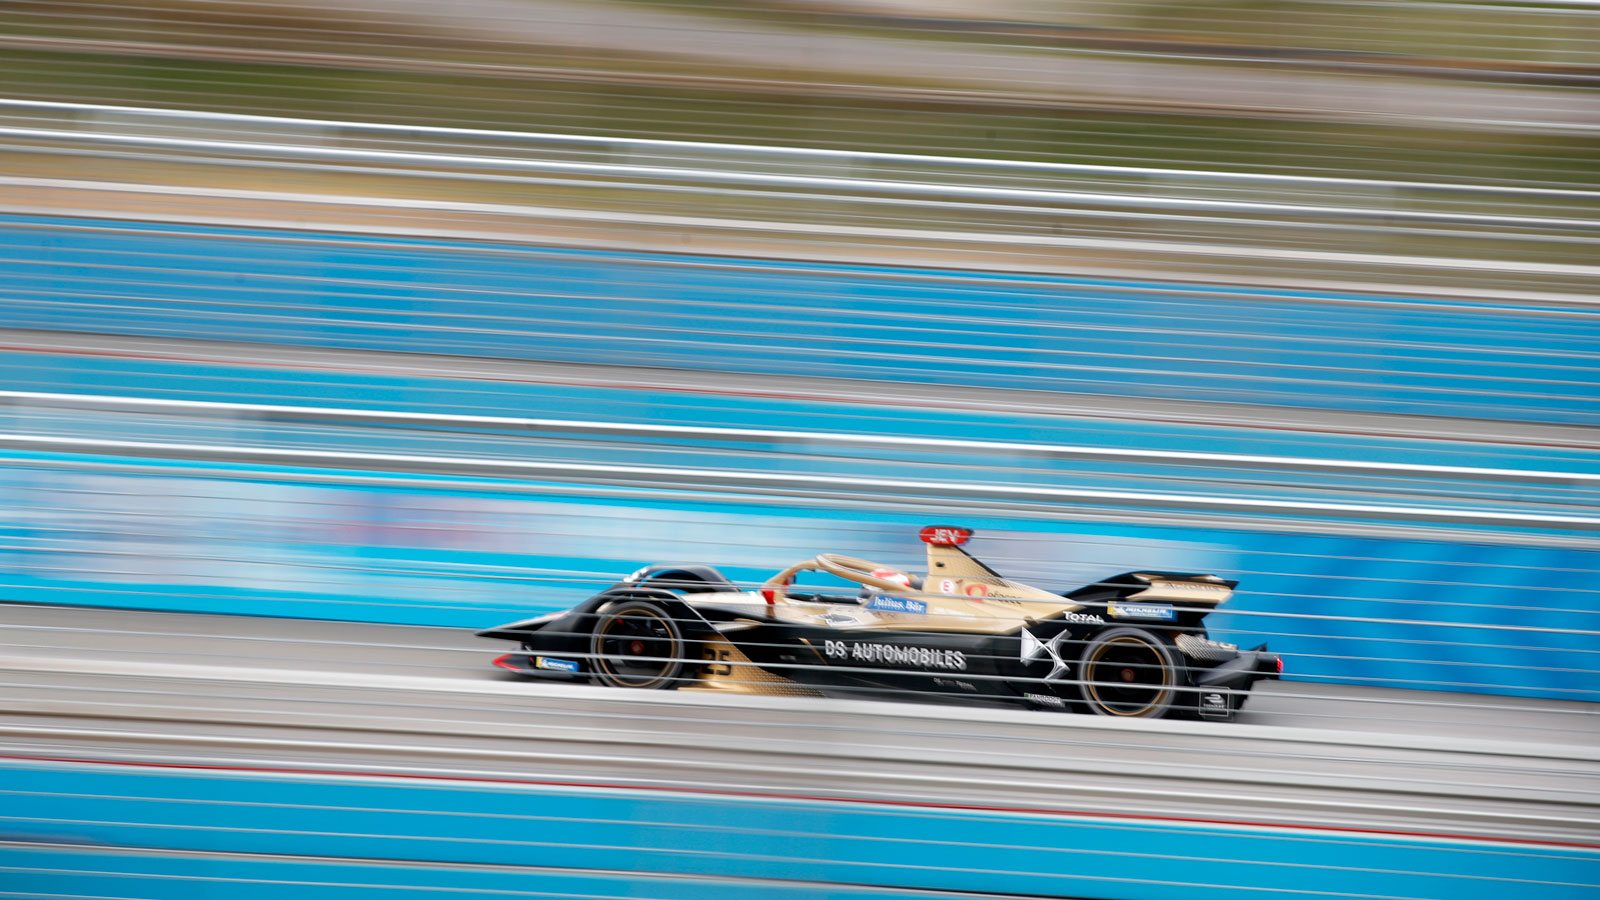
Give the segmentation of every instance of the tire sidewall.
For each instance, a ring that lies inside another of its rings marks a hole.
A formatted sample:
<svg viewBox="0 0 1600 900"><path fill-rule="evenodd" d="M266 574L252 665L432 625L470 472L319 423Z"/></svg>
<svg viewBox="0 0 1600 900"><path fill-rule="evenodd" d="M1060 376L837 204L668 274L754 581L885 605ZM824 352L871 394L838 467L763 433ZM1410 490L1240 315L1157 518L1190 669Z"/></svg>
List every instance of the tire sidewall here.
<svg viewBox="0 0 1600 900"><path fill-rule="evenodd" d="M1107 629L1092 635L1087 641L1078 661L1079 698L1086 710L1098 715L1116 718L1159 718L1170 715L1179 709L1185 695L1185 676L1176 647L1167 636L1139 627L1124 626ZM1099 663L1092 659L1101 648L1130 640L1137 640L1150 647L1161 659L1166 681L1163 695L1142 709L1132 712L1121 712L1107 708L1105 702L1097 696L1096 686L1090 683L1091 669Z"/></svg>
<svg viewBox="0 0 1600 900"><path fill-rule="evenodd" d="M608 605L600 610L590 638L590 660L596 682L606 686L637 690L660 690L676 688L682 682L687 650L687 644L680 624L670 611L655 603L642 600L623 600ZM609 671L606 662L607 658L602 649L603 632L608 623L628 613L644 614L655 617L665 625L671 639L673 661L667 665L659 676L646 684L628 683Z"/></svg>

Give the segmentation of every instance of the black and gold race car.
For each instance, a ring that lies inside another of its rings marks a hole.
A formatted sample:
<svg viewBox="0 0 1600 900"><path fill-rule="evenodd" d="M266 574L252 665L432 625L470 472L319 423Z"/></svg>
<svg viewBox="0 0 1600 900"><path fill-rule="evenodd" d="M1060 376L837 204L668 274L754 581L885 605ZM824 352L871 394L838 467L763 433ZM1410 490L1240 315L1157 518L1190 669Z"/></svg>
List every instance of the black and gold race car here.
<svg viewBox="0 0 1600 900"><path fill-rule="evenodd" d="M521 649L497 658L495 664L523 675L636 689L669 689L789 695L930 693L1124 717L1231 718L1257 680L1278 677L1283 663L1263 646L1250 650L1208 639L1202 620L1231 595L1235 583L1210 575L1133 571L1059 595L1004 578L962 549L973 533L963 528L930 525L919 534L927 546L928 574L923 577L853 557L825 553L788 567L754 590L742 589L709 565L649 565L572 609L479 632L480 636L517 642ZM814 572L842 579L832 591L796 585Z"/></svg>

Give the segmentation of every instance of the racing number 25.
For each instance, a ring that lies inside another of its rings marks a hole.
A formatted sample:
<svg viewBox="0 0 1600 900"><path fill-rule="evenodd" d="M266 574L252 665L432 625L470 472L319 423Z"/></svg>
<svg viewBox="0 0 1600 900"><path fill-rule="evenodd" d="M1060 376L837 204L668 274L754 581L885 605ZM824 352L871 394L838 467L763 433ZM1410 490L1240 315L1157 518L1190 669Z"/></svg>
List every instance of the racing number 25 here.
<svg viewBox="0 0 1600 900"><path fill-rule="evenodd" d="M732 668L727 662L731 657L730 649L723 647L705 647L701 657L709 662L703 668L705 674L709 676L728 676L732 674Z"/></svg>

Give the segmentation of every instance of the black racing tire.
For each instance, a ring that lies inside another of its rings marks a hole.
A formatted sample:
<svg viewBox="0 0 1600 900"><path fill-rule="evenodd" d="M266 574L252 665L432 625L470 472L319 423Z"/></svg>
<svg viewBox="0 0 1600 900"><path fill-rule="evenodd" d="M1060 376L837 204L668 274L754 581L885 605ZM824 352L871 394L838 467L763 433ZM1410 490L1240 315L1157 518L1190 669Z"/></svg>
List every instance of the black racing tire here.
<svg viewBox="0 0 1600 900"><path fill-rule="evenodd" d="M687 645L680 624L670 612L657 604L640 600L631 600L612 604L600 612L591 636L590 648L592 673L601 684L632 689L673 689L680 685L685 666Z"/></svg>
<svg viewBox="0 0 1600 900"><path fill-rule="evenodd" d="M1158 718L1169 714L1185 695L1185 677L1173 644L1162 636L1142 628L1118 627L1095 634L1087 641L1079 661L1078 674L1082 701L1089 711L1099 715L1127 718Z"/></svg>

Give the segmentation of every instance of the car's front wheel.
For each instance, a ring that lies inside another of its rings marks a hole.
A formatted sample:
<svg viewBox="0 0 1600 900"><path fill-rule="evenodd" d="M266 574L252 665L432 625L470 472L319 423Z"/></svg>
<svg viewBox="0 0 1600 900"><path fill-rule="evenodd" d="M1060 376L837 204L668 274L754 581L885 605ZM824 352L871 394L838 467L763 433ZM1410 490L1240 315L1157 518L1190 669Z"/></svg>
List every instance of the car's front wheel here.
<svg viewBox="0 0 1600 900"><path fill-rule="evenodd" d="M669 612L656 604L644 601L623 601L605 608L600 614L591 638L591 664L598 681L609 686L639 689L670 689L678 686L685 665L686 645L680 625Z"/></svg>
<svg viewBox="0 0 1600 900"><path fill-rule="evenodd" d="M1118 627L1095 634L1085 645L1078 667L1081 696L1086 706L1096 714L1121 717L1159 717L1168 714L1178 700L1183 684L1178 658L1171 643L1161 636L1141 628Z"/></svg>

